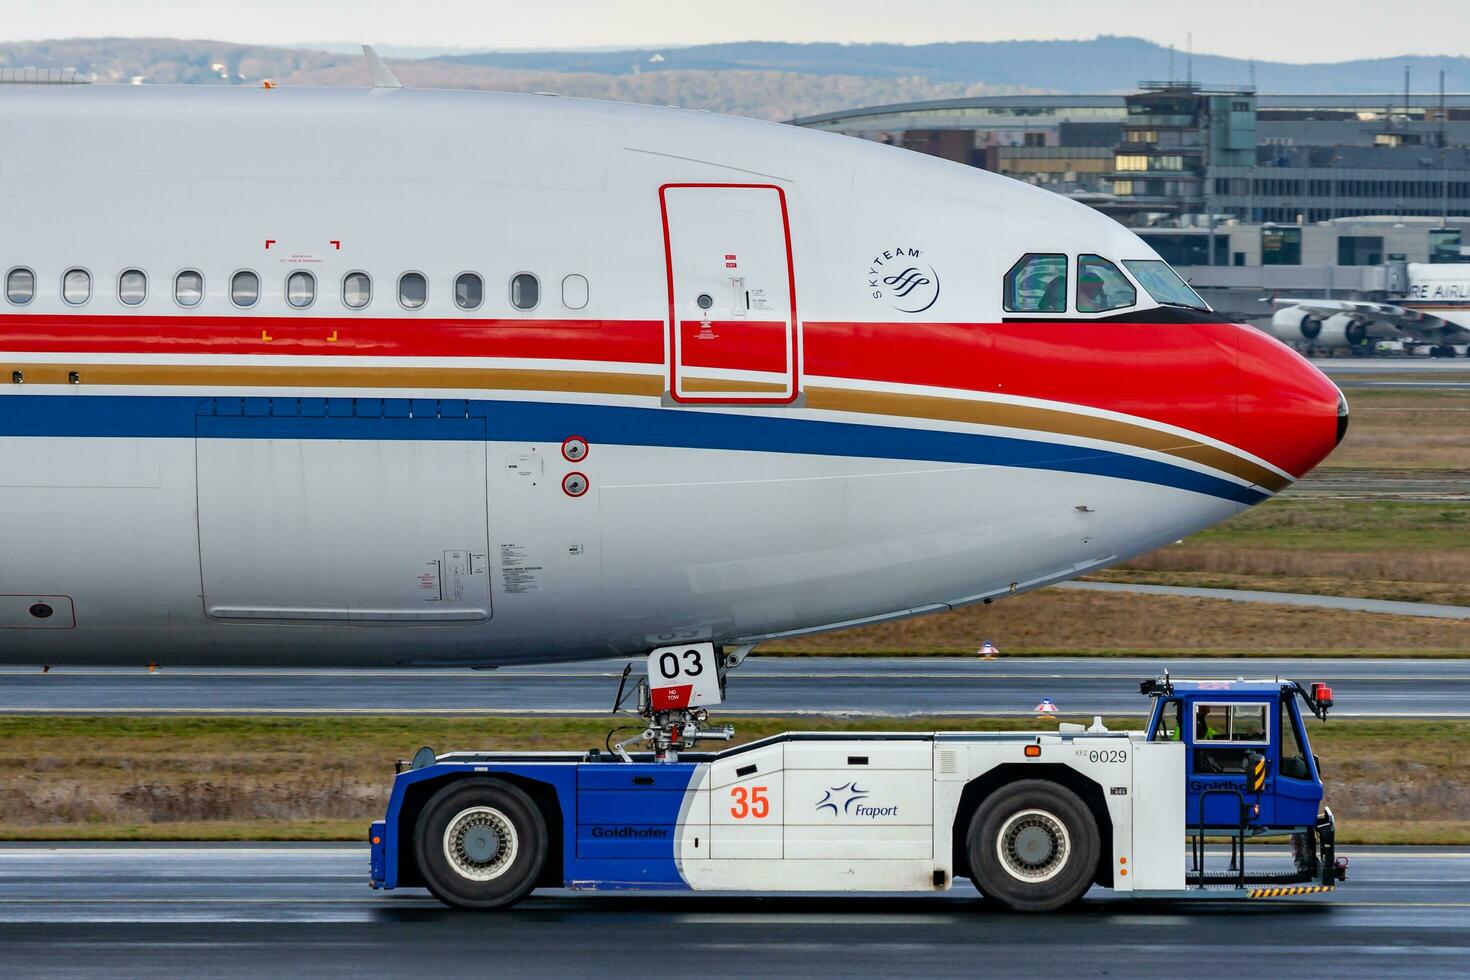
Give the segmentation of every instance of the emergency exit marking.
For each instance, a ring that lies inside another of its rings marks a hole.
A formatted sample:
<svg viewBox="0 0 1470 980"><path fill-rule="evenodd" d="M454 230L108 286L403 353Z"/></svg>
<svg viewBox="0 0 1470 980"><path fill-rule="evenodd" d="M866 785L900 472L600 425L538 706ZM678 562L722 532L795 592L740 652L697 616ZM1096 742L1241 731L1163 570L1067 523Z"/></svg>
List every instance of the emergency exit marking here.
<svg viewBox="0 0 1470 980"><path fill-rule="evenodd" d="M341 240L330 240L329 243L337 250L341 250Z"/></svg>
<svg viewBox="0 0 1470 980"><path fill-rule="evenodd" d="M265 248L268 250L275 244L277 240L273 239L265 239Z"/></svg>

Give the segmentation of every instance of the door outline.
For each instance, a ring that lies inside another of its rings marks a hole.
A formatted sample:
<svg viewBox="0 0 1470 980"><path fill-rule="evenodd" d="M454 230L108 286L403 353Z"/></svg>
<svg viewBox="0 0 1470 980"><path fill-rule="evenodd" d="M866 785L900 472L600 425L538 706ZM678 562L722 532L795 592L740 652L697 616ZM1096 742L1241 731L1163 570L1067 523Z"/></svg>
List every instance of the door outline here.
<svg viewBox="0 0 1470 980"><path fill-rule="evenodd" d="M794 403L800 398L801 354L796 285L788 206L783 188L775 184L761 183L678 182L662 184L659 189L660 209L663 232L668 310L667 314L668 362L668 395L674 402L682 404L758 404L777 405ZM712 394L708 395L680 394L678 390L679 344L672 248L670 233L667 192L672 189L747 189L774 190L778 195L785 248L790 306L787 341L790 358L789 392L773 396Z"/></svg>

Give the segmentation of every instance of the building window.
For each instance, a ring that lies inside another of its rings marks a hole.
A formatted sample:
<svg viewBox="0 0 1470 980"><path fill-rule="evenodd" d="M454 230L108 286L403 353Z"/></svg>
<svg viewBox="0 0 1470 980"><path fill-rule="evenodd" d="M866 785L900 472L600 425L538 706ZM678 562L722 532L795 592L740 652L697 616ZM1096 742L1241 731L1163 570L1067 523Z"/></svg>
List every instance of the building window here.
<svg viewBox="0 0 1470 980"><path fill-rule="evenodd" d="M372 285L370 276L366 272L354 271L344 275L342 282L342 300L345 306L351 309L362 309L370 304L372 292Z"/></svg>
<svg viewBox="0 0 1470 980"><path fill-rule="evenodd" d="M398 284L398 297L401 306L408 310L418 310L425 305L427 298L427 282L425 276L416 272L407 272L400 276Z"/></svg>
<svg viewBox="0 0 1470 980"><path fill-rule="evenodd" d="M1120 172L1135 171L1145 171L1149 168L1148 164L1149 158L1143 155L1120 154L1115 157L1115 169Z"/></svg>
<svg viewBox="0 0 1470 980"><path fill-rule="evenodd" d="M1429 234L1429 262L1434 263L1458 263L1463 261L1461 250L1462 233L1460 229L1430 229Z"/></svg>
<svg viewBox="0 0 1470 980"><path fill-rule="evenodd" d="M203 299L204 279L202 274L196 270L183 270L176 275L174 289L174 297L177 304L185 308L197 306Z"/></svg>
<svg viewBox="0 0 1470 980"><path fill-rule="evenodd" d="M137 306L145 301L147 294L147 279L145 273L138 269L127 269L120 274L118 280L118 300L126 306Z"/></svg>
<svg viewBox="0 0 1470 980"><path fill-rule="evenodd" d="M521 273L514 276L511 281L511 303L518 310L532 310L539 304L539 281L535 275L528 273Z"/></svg>
<svg viewBox="0 0 1470 980"><path fill-rule="evenodd" d="M1020 259L1006 274L1003 285L1004 298L1002 307L1009 312L1036 313L1043 312L1062 312L1066 311L1067 283L1067 256L1060 254L1028 254Z"/></svg>
<svg viewBox="0 0 1470 980"><path fill-rule="evenodd" d="M1097 255L1083 254L1078 259L1077 311L1093 313L1107 311L1136 305L1136 289L1113 263Z"/></svg>
<svg viewBox="0 0 1470 980"><path fill-rule="evenodd" d="M91 284L90 273L77 267L67 271L63 277L63 287L62 292L64 301L70 305L82 305L90 299Z"/></svg>
<svg viewBox="0 0 1470 980"><path fill-rule="evenodd" d="M311 273L303 271L295 271L288 276L286 284L286 298L289 305L296 309L305 309L313 304L315 297L315 279Z"/></svg>
<svg viewBox="0 0 1470 980"><path fill-rule="evenodd" d="M254 306L259 299L259 278L256 273L247 270L236 272L231 279L231 302L238 307L247 308Z"/></svg>
<svg viewBox="0 0 1470 980"><path fill-rule="evenodd" d="M16 267L9 271L6 278L6 296L8 301L15 305L25 305L33 300L35 292L35 277L32 270L24 267Z"/></svg>
<svg viewBox="0 0 1470 980"><path fill-rule="evenodd" d="M479 309L483 302L483 280L478 274L467 272L457 276L455 283L455 302L460 309L469 310Z"/></svg>
<svg viewBox="0 0 1470 980"><path fill-rule="evenodd" d="M1301 264L1301 252L1302 232L1300 227L1268 227L1261 230L1262 258L1262 265L1286 265L1297 266Z"/></svg>
<svg viewBox="0 0 1470 980"><path fill-rule="evenodd" d="M564 307L574 310L580 310L586 307L589 301L590 290L587 279L583 275L573 274L565 277L562 282L562 299Z"/></svg>
<svg viewBox="0 0 1470 980"><path fill-rule="evenodd" d="M1380 236L1357 236L1343 235L1338 238L1338 255L1337 264L1341 266L1351 266L1378 265L1382 262L1384 238Z"/></svg>

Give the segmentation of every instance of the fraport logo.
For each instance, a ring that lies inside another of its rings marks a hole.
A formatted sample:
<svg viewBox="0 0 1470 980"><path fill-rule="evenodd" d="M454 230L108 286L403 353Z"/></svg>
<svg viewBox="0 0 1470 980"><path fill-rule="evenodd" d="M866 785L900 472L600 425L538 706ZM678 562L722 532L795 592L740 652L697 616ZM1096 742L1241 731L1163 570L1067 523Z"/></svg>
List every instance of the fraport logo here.
<svg viewBox="0 0 1470 980"><path fill-rule="evenodd" d="M595 838L665 838L669 832L666 828L652 827L618 826L608 827L594 826L591 830L591 836Z"/></svg>
<svg viewBox="0 0 1470 980"><path fill-rule="evenodd" d="M923 250L907 246L897 246L884 250L872 258L867 273L867 282L873 299L886 300L896 311L912 314L924 312L936 303L940 292L939 276L933 266L923 259Z"/></svg>
<svg viewBox="0 0 1470 980"><path fill-rule="evenodd" d="M874 806L867 803L869 792L858 787L854 781L841 786L829 788L816 806L816 811L830 810L833 816L845 815L871 819L897 815L898 805Z"/></svg>

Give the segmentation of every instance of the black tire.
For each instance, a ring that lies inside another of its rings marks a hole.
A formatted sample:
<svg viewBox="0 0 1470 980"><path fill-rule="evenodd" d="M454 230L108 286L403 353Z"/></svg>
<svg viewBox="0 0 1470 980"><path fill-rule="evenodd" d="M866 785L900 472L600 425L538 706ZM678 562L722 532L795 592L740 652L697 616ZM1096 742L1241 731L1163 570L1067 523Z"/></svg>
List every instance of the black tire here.
<svg viewBox="0 0 1470 980"><path fill-rule="evenodd" d="M491 778L462 779L444 786L429 799L416 824L414 846L419 866L429 890L448 905L464 908L487 909L508 907L526 896L534 887L544 867L548 848L548 835L541 811L525 792L511 784Z"/></svg>
<svg viewBox="0 0 1470 980"><path fill-rule="evenodd" d="M1016 911L1050 911L1079 900L1093 882L1098 864L1100 841L1097 823L1087 805L1068 788L1046 780L1024 780L1001 787L983 802L970 821L966 844L972 879L983 895ZM1003 862L999 850L1007 846L1010 856Z"/></svg>

